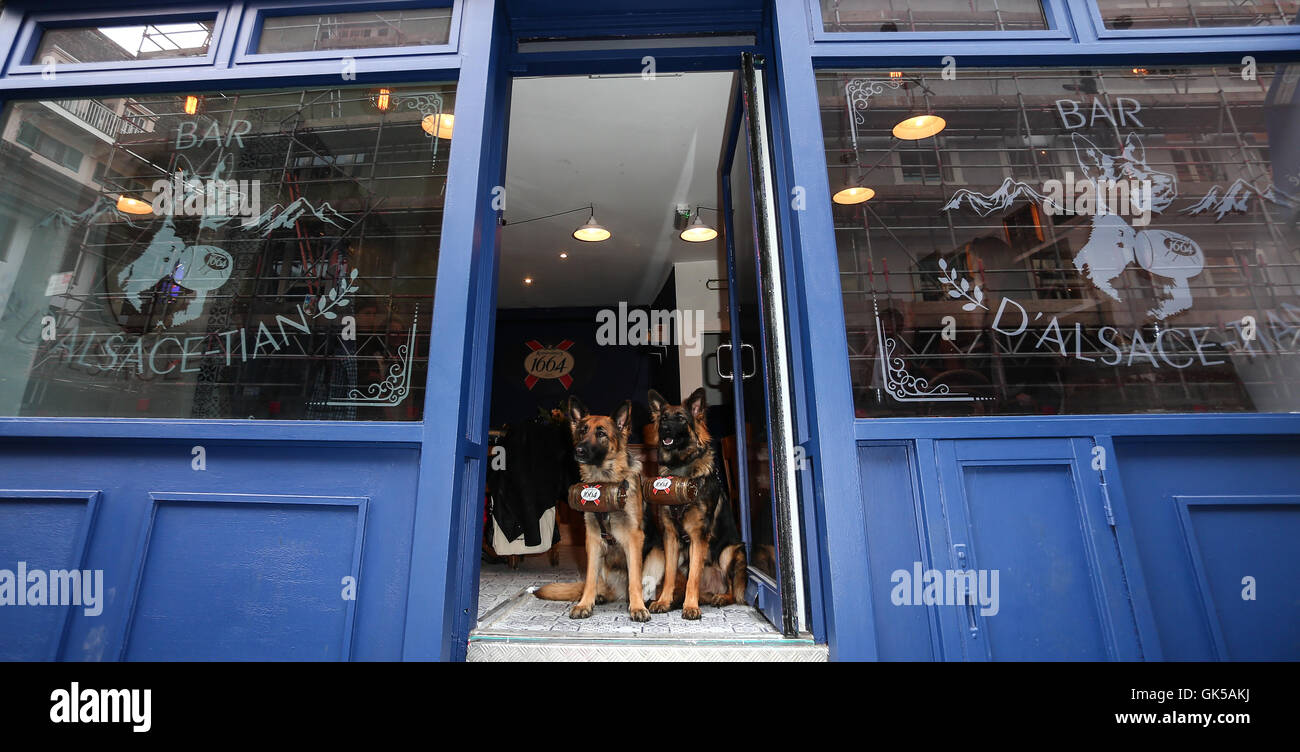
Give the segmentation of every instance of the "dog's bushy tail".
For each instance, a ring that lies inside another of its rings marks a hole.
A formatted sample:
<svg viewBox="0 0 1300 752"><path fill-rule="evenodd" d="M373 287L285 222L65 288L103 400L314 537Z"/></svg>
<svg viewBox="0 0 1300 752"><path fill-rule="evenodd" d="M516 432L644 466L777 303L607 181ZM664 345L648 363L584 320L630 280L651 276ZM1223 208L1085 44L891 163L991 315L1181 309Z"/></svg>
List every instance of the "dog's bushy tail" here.
<svg viewBox="0 0 1300 752"><path fill-rule="evenodd" d="M539 599L557 601L576 601L581 597L584 587L584 582L574 582L552 583L545 585L534 591L533 595Z"/></svg>

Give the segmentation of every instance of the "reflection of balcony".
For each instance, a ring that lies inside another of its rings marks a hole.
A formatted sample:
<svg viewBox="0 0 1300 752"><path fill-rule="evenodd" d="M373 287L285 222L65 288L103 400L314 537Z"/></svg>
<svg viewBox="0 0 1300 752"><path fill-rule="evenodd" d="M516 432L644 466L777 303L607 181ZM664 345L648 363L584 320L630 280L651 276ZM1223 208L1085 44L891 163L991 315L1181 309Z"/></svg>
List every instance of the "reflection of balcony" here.
<svg viewBox="0 0 1300 752"><path fill-rule="evenodd" d="M139 133L151 131L151 117L131 111L128 106L126 113L118 113L98 100L90 99L70 99L45 102L46 106L51 106L68 114L89 128L102 138L110 143L116 140L119 135Z"/></svg>

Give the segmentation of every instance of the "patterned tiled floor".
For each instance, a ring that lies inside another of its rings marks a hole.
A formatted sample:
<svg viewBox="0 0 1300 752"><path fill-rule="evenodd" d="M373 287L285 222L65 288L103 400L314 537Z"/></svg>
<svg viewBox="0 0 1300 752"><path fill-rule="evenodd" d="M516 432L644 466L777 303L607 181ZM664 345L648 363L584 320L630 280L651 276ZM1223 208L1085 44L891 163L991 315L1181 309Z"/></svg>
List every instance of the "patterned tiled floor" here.
<svg viewBox="0 0 1300 752"><path fill-rule="evenodd" d="M570 603L543 601L531 595L526 589L549 582L580 580L579 572L570 552L563 552L559 568L551 568L545 556L526 556L518 569L513 571L503 564L483 564L481 571L477 633L567 637L609 636L613 637L636 636L679 638L710 638L779 637L779 632L753 607L739 604L726 607L701 606L702 618L696 622L682 619L680 610L652 615L651 621L642 623L632 622L628 617L626 603L609 603L597 606L589 619L575 620L568 618Z"/></svg>

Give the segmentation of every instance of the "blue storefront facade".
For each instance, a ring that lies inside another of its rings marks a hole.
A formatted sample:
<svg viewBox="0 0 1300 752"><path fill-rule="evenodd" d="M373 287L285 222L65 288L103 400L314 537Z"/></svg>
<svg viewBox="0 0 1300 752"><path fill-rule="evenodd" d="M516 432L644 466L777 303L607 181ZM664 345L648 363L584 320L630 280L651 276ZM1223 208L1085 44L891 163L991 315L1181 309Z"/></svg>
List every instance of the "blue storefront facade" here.
<svg viewBox="0 0 1300 752"><path fill-rule="evenodd" d="M103 571L102 608L0 609L0 660L177 659L464 660L477 606L504 176L513 79L545 75L661 75L734 70L743 84L730 146L748 139L768 188L777 308L763 320L783 333L765 373L786 397L788 440L772 457L791 460L787 502L774 504L780 569L767 612L788 637L827 646L831 660L1223 660L1300 658L1300 552L1300 234L1300 30L1295 3L1127 3L1104 0L904 3L796 0L645 3L511 0L262 0L173 3L6 2L0 15L3 187L0 217L0 568ZM994 600L945 598L942 582L953 571L993 580ZM399 14L407 25L367 26L365 35L319 29L349 14ZM117 52L101 56L82 31L139 28ZM269 192L258 202L236 180L257 178ZM185 214L182 196L222 207Z"/></svg>

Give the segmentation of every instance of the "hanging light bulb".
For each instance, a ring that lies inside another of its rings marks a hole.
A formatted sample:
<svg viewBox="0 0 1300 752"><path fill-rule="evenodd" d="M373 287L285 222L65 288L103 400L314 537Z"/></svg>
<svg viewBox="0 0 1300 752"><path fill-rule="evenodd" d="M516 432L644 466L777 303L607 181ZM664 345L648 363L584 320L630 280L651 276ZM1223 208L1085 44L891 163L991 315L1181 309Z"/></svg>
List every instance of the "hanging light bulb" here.
<svg viewBox="0 0 1300 752"><path fill-rule="evenodd" d="M681 232L679 236L682 240L689 242L704 242L712 240L716 238L718 234L714 228L702 222L698 208L696 209L694 221Z"/></svg>
<svg viewBox="0 0 1300 752"><path fill-rule="evenodd" d="M892 130L893 135L902 140L917 140L936 135L946 127L946 121L940 116L922 111L911 115L894 126Z"/></svg>
<svg viewBox="0 0 1300 752"><path fill-rule="evenodd" d="M834 203L845 205L851 205L863 203L873 198L877 194L874 189L851 183L834 194L832 198Z"/></svg>
<svg viewBox="0 0 1300 752"><path fill-rule="evenodd" d="M202 105L202 99L200 96L192 95L186 95L184 102L184 111L186 115L192 116L198 114Z"/></svg>
<svg viewBox="0 0 1300 752"><path fill-rule="evenodd" d="M593 206L588 222L574 230L573 235L576 239L588 242L598 242L606 240L611 237L611 232L596 222L594 215L594 208Z"/></svg>
<svg viewBox="0 0 1300 752"><path fill-rule="evenodd" d="M391 108L392 102L392 91L388 88L380 88L375 95L373 101L376 108L381 112L386 112Z"/></svg>
<svg viewBox="0 0 1300 752"><path fill-rule="evenodd" d="M421 126L425 132L443 139L451 139L453 130L454 120L454 116L450 114L431 114L424 117L421 122Z"/></svg>
<svg viewBox="0 0 1300 752"><path fill-rule="evenodd" d="M154 210L150 202L123 194L117 199L116 208L120 211L128 214L139 215L152 214Z"/></svg>

